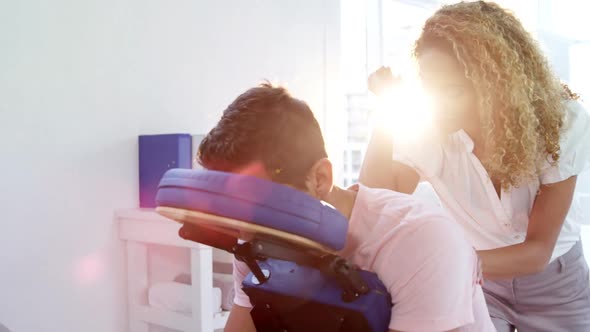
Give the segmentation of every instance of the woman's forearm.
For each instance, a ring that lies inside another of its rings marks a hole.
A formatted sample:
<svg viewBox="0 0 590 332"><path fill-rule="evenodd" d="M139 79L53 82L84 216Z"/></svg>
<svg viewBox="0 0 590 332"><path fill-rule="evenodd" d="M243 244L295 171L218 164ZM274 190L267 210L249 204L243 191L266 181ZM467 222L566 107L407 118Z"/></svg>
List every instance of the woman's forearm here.
<svg viewBox="0 0 590 332"><path fill-rule="evenodd" d="M395 190L395 180L392 171L392 162L393 144L391 135L385 128L375 128L371 137L363 162L359 178L360 183L369 187L383 188L388 189Z"/></svg>
<svg viewBox="0 0 590 332"><path fill-rule="evenodd" d="M412 194L415 190L418 184L420 177L415 169L409 166L393 160L394 144L389 129L376 128L373 133L369 144L361 170L359 181L363 184L369 187L387 189L408 194Z"/></svg>
<svg viewBox="0 0 590 332"><path fill-rule="evenodd" d="M484 277L488 279L503 279L510 278L537 273L542 271L546 266L549 260L542 245L538 245L533 242L525 242L520 244L489 250L478 251L478 255L482 261L482 266Z"/></svg>

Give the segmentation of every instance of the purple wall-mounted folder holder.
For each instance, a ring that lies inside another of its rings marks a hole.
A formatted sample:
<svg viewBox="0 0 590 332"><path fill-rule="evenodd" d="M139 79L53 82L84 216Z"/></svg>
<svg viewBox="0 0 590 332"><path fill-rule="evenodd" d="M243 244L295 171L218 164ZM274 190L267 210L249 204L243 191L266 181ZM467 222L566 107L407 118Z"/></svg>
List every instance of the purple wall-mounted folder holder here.
<svg viewBox="0 0 590 332"><path fill-rule="evenodd" d="M139 135L139 181L140 207L145 208L152 208L156 207L155 200L159 182L164 173L169 169L176 168L192 168L192 136L189 134L164 134L160 135Z"/></svg>

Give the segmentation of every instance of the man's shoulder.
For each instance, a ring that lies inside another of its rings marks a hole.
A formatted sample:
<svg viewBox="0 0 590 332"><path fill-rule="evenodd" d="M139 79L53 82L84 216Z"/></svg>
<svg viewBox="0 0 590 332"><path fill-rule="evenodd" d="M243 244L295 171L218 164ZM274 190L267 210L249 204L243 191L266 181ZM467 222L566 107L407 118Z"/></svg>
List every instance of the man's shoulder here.
<svg viewBox="0 0 590 332"><path fill-rule="evenodd" d="M415 195L410 195L386 189L366 188L363 199L370 208L371 211L385 216L392 215L397 216L407 222L415 222L416 225L429 222L443 220L443 222L449 222L452 220L450 215L436 202L431 202L423 197L419 197Z"/></svg>
<svg viewBox="0 0 590 332"><path fill-rule="evenodd" d="M410 239L421 242L436 240L438 246L443 246L446 240L467 241L461 228L442 207L430 204L415 196L384 189L377 189L364 187L362 199L369 219L368 223L376 227L377 232L371 232L371 236L378 236L392 239L388 245L398 246Z"/></svg>
<svg viewBox="0 0 590 332"><path fill-rule="evenodd" d="M364 203L374 208L378 208L390 210L404 209L409 207L414 208L420 208L420 201L412 195L407 194L388 189L378 188L373 188L361 186L359 192L358 199L362 200Z"/></svg>

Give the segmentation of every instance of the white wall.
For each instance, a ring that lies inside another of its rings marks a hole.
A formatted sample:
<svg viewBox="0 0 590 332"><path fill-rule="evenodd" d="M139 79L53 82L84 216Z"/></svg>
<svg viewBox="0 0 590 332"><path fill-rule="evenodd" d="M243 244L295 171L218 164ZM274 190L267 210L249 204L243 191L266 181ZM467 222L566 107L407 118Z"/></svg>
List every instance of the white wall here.
<svg viewBox="0 0 590 332"><path fill-rule="evenodd" d="M339 102L336 82L338 71L339 15L338 0L284 0L166 1L158 0L46 1L21 0L0 2L0 205L2 216L0 238L0 321L16 332L63 331L106 332L124 330L125 319L122 248L113 229L113 210L137 206L137 134L176 132L201 133L211 127L223 109L236 95L265 77L288 82L294 93L308 100L322 122L335 115Z"/></svg>

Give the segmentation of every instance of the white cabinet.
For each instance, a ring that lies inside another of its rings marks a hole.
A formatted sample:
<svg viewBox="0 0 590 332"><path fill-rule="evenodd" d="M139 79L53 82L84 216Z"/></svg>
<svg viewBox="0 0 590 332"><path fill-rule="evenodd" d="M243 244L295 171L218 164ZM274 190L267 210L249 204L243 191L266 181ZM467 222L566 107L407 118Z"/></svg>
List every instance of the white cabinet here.
<svg viewBox="0 0 590 332"><path fill-rule="evenodd" d="M151 209L131 209L117 211L116 216L119 233L119 237L126 242L129 328L129 332L149 332L149 324L154 324L177 330L188 332L210 332L224 327L229 314L226 310L215 314L211 304L213 300L213 256L211 247L183 239L178 236L178 231L181 225L159 215ZM191 290L192 314L186 314L164 310L150 306L148 302L148 293L150 285L148 249L150 245L160 245L187 248L190 252L190 267L192 283Z"/></svg>

